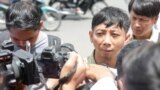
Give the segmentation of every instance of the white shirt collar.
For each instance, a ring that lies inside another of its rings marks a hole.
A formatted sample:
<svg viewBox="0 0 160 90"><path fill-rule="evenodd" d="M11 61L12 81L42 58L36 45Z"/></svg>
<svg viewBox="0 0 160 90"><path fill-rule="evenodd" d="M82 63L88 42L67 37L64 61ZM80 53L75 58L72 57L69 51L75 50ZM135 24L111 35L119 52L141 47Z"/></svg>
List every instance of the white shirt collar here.
<svg viewBox="0 0 160 90"><path fill-rule="evenodd" d="M147 39L147 40L155 42L158 42L159 32L160 34L159 30L158 30L154 28L153 28L151 37L149 38L151 39ZM131 27L128 32L128 34L132 35L133 37L133 33L131 29Z"/></svg>
<svg viewBox="0 0 160 90"><path fill-rule="evenodd" d="M149 41L158 42L159 32L159 31L153 28L151 37L150 37Z"/></svg>

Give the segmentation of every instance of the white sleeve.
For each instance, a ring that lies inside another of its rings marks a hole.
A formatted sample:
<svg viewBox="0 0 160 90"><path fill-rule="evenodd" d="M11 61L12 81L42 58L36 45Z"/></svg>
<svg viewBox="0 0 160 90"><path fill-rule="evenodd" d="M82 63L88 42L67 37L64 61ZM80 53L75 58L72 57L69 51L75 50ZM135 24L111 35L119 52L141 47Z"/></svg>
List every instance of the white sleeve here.
<svg viewBox="0 0 160 90"><path fill-rule="evenodd" d="M105 77L99 80L92 86L90 90L118 90L114 80L112 80L114 79L109 77Z"/></svg>

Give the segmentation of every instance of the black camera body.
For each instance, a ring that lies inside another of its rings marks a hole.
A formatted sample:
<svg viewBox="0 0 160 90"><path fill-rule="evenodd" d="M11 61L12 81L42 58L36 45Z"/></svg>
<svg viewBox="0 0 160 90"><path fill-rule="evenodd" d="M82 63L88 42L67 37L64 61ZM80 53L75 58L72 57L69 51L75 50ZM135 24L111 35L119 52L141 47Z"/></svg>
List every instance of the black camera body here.
<svg viewBox="0 0 160 90"><path fill-rule="evenodd" d="M51 46L44 49L40 55L38 55L37 60L39 65L41 66L44 77L49 78L59 78L59 75L62 68L66 61L68 60L69 54L68 52L74 51L74 47L70 44L66 43L68 44L63 44L60 46Z"/></svg>
<svg viewBox="0 0 160 90"><path fill-rule="evenodd" d="M5 71L5 75L6 85L12 85L16 83L16 81L21 81L26 85L34 84L40 82L39 77L38 71L36 67L35 63L33 59L33 55L23 50L18 50L14 52L12 52L8 50L0 50L1 65L1 69L3 68L4 73Z"/></svg>
<svg viewBox="0 0 160 90"><path fill-rule="evenodd" d="M59 75L62 68L65 63L68 59L69 54L67 53L75 50L72 44L66 43L59 46L54 46L43 48L45 49L41 52L43 53L36 54L34 55L28 52L21 49L16 51L12 48L14 47L12 43L8 42L5 42L1 48L0 51L0 72L4 72L5 74L6 81L6 85L10 85L14 84L18 81L22 81L24 83L22 84L28 85L35 84L40 82L40 73L43 73L44 77L47 78L59 78Z"/></svg>
<svg viewBox="0 0 160 90"><path fill-rule="evenodd" d="M18 81L22 81L23 83L23 84L27 85L36 84L34 83L39 83L40 81L39 77L39 73L37 69L33 58L34 58L33 55L26 51L22 50L23 49L17 50L15 52L14 48L14 44L9 40L5 40L2 44L1 46L0 55L0 60L1 68L3 68L5 73L5 75L4 75L6 79L6 85L10 85L14 84L13 85Z"/></svg>
<svg viewBox="0 0 160 90"><path fill-rule="evenodd" d="M10 40L7 40L3 41L3 42L1 46L1 49L6 49L12 51L14 51L14 45Z"/></svg>

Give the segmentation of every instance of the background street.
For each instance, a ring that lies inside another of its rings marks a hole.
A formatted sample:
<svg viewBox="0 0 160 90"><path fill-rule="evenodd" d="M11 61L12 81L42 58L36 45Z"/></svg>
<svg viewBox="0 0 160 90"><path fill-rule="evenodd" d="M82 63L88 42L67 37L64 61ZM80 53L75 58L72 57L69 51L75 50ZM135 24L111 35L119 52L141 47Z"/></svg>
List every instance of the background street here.
<svg viewBox="0 0 160 90"><path fill-rule="evenodd" d="M80 17L69 17L64 20L62 20L62 23L58 31L50 31L52 32L45 31L46 33L58 36L61 38L63 43L72 43L74 45L77 52L84 57L88 56L92 52L93 46L90 41L89 39L89 35L88 34L89 30L91 30L91 22L92 16L90 12L90 10L87 14L83 15ZM109 4L107 5L118 7L126 11L127 11L127 6L125 2L123 1L125 0L107 0L105 1Z"/></svg>

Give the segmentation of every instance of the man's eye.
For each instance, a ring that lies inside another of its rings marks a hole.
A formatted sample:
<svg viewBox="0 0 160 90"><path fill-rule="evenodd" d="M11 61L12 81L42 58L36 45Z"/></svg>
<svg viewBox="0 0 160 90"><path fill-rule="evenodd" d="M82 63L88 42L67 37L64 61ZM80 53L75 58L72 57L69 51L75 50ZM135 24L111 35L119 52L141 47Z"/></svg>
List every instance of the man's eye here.
<svg viewBox="0 0 160 90"><path fill-rule="evenodd" d="M105 34L103 33L98 33L95 35L99 36L103 36Z"/></svg>
<svg viewBox="0 0 160 90"><path fill-rule="evenodd" d="M132 17L132 20L136 20L137 18L136 17Z"/></svg>
<svg viewBox="0 0 160 90"><path fill-rule="evenodd" d="M139 19L143 22L147 22L149 20L145 19Z"/></svg>
<svg viewBox="0 0 160 90"><path fill-rule="evenodd" d="M118 37L120 35L118 34L113 33L112 36L114 37Z"/></svg>

